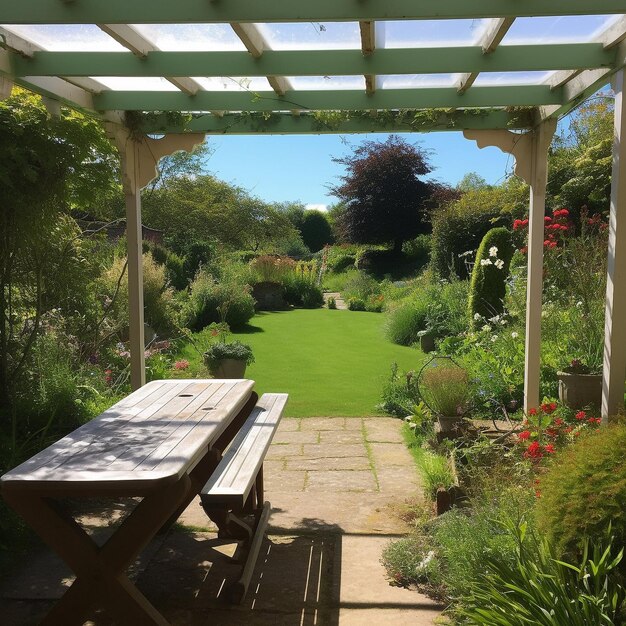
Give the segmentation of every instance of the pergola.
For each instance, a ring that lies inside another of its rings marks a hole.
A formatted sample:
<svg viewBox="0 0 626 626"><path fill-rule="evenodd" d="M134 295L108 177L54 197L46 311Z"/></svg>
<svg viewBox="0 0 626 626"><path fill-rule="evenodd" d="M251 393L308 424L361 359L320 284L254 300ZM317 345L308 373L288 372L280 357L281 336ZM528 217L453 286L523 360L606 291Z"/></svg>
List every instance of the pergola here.
<svg viewBox="0 0 626 626"><path fill-rule="evenodd" d="M145 383L140 191L154 176L159 157L198 144L209 134L415 132L457 130L482 147L493 145L514 156L517 174L530 185L525 390L525 410L539 404L540 331L547 152L559 118L612 80L615 97L614 147L608 257L602 413L604 419L622 409L626 366L626 173L620 174L620 162L626 163L626 102L624 95L626 52L626 5L623 0L446 0L431 2L403 0L318 0L312 3L287 0L28 0L2 3L0 10L0 98L8 96L14 83L40 94L53 115L63 104L100 117L117 143L122 159L127 218L132 386L136 388Z"/></svg>

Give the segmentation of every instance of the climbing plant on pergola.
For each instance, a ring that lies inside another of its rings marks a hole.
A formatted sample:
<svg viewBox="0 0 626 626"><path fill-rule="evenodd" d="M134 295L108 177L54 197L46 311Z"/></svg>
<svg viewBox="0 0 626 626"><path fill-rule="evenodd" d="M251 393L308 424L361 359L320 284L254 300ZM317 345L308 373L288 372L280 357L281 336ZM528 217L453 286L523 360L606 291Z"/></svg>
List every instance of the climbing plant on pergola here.
<svg viewBox="0 0 626 626"><path fill-rule="evenodd" d="M497 0L418 2L407 0L318 0L306 3L296 0L29 0L0 6L0 97L7 97L15 83L42 95L52 114L63 104L102 118L121 153L127 212L131 353L131 378L134 388L144 384L143 317L140 190L153 178L159 157L181 149L190 149L210 134L261 134L461 131L480 146L494 145L516 157L516 171L531 187L526 339L525 409L536 407L539 401L540 329L547 151L559 117L612 80L615 93L615 132L610 223L603 400L604 418L622 408L626 365L626 259L626 174L620 175L620 162L626 161L626 104L623 93L626 58L626 8L623 0Z"/></svg>

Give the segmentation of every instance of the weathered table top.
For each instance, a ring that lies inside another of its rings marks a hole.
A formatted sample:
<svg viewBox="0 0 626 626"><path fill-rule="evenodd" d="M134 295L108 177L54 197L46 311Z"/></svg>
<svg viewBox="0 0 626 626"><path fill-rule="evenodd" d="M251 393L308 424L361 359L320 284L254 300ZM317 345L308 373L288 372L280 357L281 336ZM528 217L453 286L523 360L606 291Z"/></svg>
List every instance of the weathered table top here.
<svg viewBox="0 0 626 626"><path fill-rule="evenodd" d="M119 402L96 418L34 456L0 478L1 489L36 490L57 495L82 493L95 496L117 490L129 492L136 488L138 495L150 493L188 473L202 458L250 397L255 381L242 380L164 380L151 382Z"/></svg>

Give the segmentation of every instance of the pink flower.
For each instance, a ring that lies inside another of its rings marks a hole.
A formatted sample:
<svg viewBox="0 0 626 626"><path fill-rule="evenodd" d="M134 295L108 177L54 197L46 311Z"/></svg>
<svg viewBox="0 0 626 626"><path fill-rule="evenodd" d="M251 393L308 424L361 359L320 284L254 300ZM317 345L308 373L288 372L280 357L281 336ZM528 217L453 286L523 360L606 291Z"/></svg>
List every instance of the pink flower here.
<svg viewBox="0 0 626 626"><path fill-rule="evenodd" d="M189 361L184 359L175 362L174 367L175 370L186 370L189 366Z"/></svg>

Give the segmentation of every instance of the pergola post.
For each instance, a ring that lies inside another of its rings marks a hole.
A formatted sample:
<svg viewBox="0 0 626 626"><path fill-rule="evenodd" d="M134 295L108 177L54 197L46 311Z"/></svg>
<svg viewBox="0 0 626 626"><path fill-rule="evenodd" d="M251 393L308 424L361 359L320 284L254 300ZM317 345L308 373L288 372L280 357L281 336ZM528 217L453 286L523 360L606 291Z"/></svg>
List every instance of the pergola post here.
<svg viewBox="0 0 626 626"><path fill-rule="evenodd" d="M110 123L107 127L117 146L120 153L122 166L122 177L126 208L129 310L130 376L132 390L137 389L145 384L145 358L143 280L141 196L141 189L148 185L156 176L159 158L181 150L190 151L204 140L204 134L169 134L158 140L142 136L133 137L127 128Z"/></svg>
<svg viewBox="0 0 626 626"><path fill-rule="evenodd" d="M464 137L475 140L479 148L494 146L515 157L515 173L530 185L528 252L527 302L526 319L524 395L524 409L526 413L540 405L539 388L540 381L541 319L543 283L543 252L545 205L547 178L547 164L548 150L556 128L556 119L548 119L537 126L533 131L523 134L517 134L506 130L464 131Z"/></svg>
<svg viewBox="0 0 626 626"><path fill-rule="evenodd" d="M626 165L626 100L624 96L624 88L626 80L626 70L623 69L616 73L613 84L615 93L614 118L614 131L609 228L606 304L605 309L605 336L603 370L603 382L601 416L604 424L608 424L608 418L623 411L624 405L624 387L626 375L626 173L620 171L620 164Z"/></svg>
<svg viewBox="0 0 626 626"><path fill-rule="evenodd" d="M541 324L543 281L543 259L545 216L545 207L548 165L547 160L549 147L556 128L556 120L541 123L532 133L530 155L530 179L526 181L530 184L528 256L526 315L524 396L524 409L527 414L530 409L538 408L540 401Z"/></svg>

